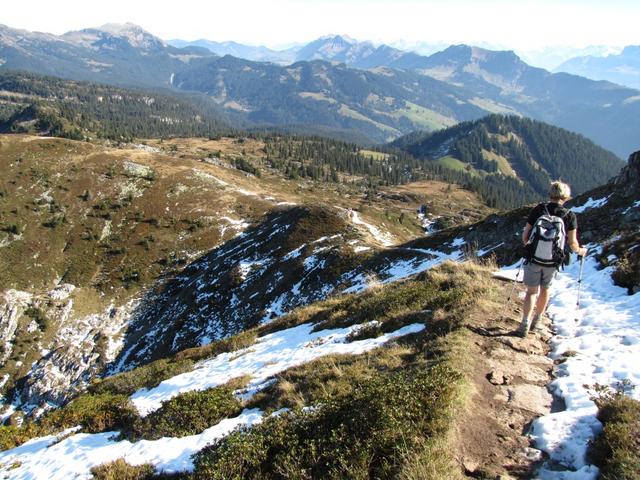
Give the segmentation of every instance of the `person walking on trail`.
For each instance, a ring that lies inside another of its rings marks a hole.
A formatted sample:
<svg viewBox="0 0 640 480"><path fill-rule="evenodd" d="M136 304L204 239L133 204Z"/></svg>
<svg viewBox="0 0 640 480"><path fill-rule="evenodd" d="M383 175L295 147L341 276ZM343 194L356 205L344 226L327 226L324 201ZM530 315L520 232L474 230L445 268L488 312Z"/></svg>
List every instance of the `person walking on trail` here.
<svg viewBox="0 0 640 480"><path fill-rule="evenodd" d="M586 248L579 245L577 238L577 219L574 213L564 208L563 204L570 198L570 187L563 182L557 181L551 184L549 192L550 202L540 204L531 210L525 227L523 231L522 238L527 253L525 257L523 281L527 289L524 300L522 320L518 332L518 336L525 337L530 330L535 330L542 316L545 312L549 298L549 288L559 268L565 261L565 245L580 256L585 256L587 252Z"/></svg>

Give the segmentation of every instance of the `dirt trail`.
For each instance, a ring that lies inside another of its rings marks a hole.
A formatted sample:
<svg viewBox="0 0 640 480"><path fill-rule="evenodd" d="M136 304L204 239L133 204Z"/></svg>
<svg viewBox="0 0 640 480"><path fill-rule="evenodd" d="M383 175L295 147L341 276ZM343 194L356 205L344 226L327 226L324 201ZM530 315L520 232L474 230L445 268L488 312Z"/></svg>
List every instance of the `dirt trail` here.
<svg viewBox="0 0 640 480"><path fill-rule="evenodd" d="M470 407L459 423L458 430L459 461L464 472L469 478L498 479L502 480L531 478L535 469L541 458L541 452L530 447L530 441L526 434L532 421L539 416L547 414L555 407L553 398L546 388L552 377L553 361L548 358L548 341L551 336L550 321L546 318L534 333L530 333L526 339L515 336L521 313L521 300L516 298L506 305L507 289L511 288L509 283L505 281L501 312L496 310L496 303L488 304L473 315L468 322L472 343L470 374L472 393L468 403Z"/></svg>

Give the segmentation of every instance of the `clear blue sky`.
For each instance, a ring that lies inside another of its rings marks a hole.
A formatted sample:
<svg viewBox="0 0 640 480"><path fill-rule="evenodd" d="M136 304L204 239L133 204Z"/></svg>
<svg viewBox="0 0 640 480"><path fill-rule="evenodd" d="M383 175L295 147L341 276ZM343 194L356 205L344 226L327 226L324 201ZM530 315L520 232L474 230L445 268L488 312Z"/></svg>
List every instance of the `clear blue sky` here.
<svg viewBox="0 0 640 480"><path fill-rule="evenodd" d="M3 1L0 16L0 23L13 27L59 34L69 31L114 22L118 23L133 22L162 38L233 40L246 43L277 46L293 42L304 42L331 33L345 34L357 39L391 43L395 41L488 44L515 49L533 49L549 46L627 45L639 44L640 0L415 0L182 0L178 1L124 0L95 1L63 0L32 0L27 2Z"/></svg>

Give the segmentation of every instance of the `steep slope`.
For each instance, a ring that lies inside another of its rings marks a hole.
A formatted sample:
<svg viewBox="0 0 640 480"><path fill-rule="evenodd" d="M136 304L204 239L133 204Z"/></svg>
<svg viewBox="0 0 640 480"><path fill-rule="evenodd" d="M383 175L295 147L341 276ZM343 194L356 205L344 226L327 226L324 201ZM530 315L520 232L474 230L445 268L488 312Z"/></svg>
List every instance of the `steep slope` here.
<svg viewBox="0 0 640 480"><path fill-rule="evenodd" d="M431 160L443 167L466 172L467 176L493 184L495 188L502 188L505 196L511 199L506 203L515 206L537 199L545 198L550 180L561 178L570 183L575 193L579 194L605 182L617 173L623 164L615 155L599 147L580 135L539 122L512 116L491 115L475 122L465 122L435 133L417 132L398 139L389 145L404 150L416 157Z"/></svg>
<svg viewBox="0 0 640 480"><path fill-rule="evenodd" d="M636 89L640 89L640 46L626 46L620 54L610 54L606 56L582 56L572 58L564 62L554 70L558 72L565 72L597 80L605 80L630 87Z"/></svg>
<svg viewBox="0 0 640 480"><path fill-rule="evenodd" d="M601 249L597 257L602 266L609 266L608 254L612 254L611 261L615 267L612 277L616 283L628 288L631 293L640 283L637 249L635 246L638 242L637 231L640 214L639 190L637 181L640 177L640 155L636 151L629 159L627 165L607 183L577 196L565 205L577 214L578 222L578 237L583 244L597 244ZM437 248L454 237L457 244L463 245L480 258L495 257L500 265L512 265L521 259L524 252L521 245L520 234L532 205L501 214L494 214L481 221L465 227L454 227L407 243L410 248Z"/></svg>
<svg viewBox="0 0 640 480"><path fill-rule="evenodd" d="M171 85L173 74L186 68L191 64L214 57L213 53L203 48L191 47L180 49L166 45L163 41L133 24L111 24L96 28L91 28L67 33L61 36L13 29L0 24L0 55L2 69L23 70L78 80L97 81L119 85L158 86L167 87Z"/></svg>
<svg viewBox="0 0 640 480"><path fill-rule="evenodd" d="M418 278L355 295L315 304L252 331L253 337L227 344L185 351L164 363L182 364L183 373L176 376L156 362L155 379L147 378L152 369L142 369L105 379L63 410L44 415L39 423L31 423L13 431L3 429L5 442L17 440L12 433L55 435L76 419L81 419L83 433L62 439L59 447L76 454L69 455L31 445L1 453L3 464L18 463L16 473L36 472L41 461L56 466L52 478L88 473L89 468L121 458L136 465L146 462L168 473L194 470L195 478L257 478L259 471L270 478L285 466L292 475L304 469L319 477L359 477L371 472L384 478L402 473L423 478L426 471L440 478L462 475L455 436L468 389L466 350L475 338L465 334L466 328L500 305L497 301L480 301L484 294L498 291L486 268L449 264ZM119 412L100 425L89 420L96 412L93 401L109 409L119 405ZM177 414L182 420L163 427L169 416ZM109 428L123 429L124 438L117 438ZM250 445L259 455L249 455L243 445ZM48 445L53 436L40 439L38 445ZM107 465L106 471L120 472L118 465ZM97 447L103 454L98 458L91 454ZM143 389L144 377L153 382ZM309 455L307 445L313 445L314 455ZM204 408L194 416L200 402ZM466 319L472 312L477 320Z"/></svg>

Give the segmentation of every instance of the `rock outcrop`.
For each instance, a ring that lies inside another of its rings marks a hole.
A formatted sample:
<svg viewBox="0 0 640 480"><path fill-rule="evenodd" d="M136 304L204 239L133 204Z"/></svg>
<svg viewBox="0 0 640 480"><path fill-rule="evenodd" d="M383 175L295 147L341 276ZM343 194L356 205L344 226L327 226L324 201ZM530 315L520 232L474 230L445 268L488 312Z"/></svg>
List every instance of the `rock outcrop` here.
<svg viewBox="0 0 640 480"><path fill-rule="evenodd" d="M636 195L640 192L640 151L636 151L630 155L627 166L622 169L619 175L612 180L613 184L620 188L622 193L626 194L627 196Z"/></svg>

